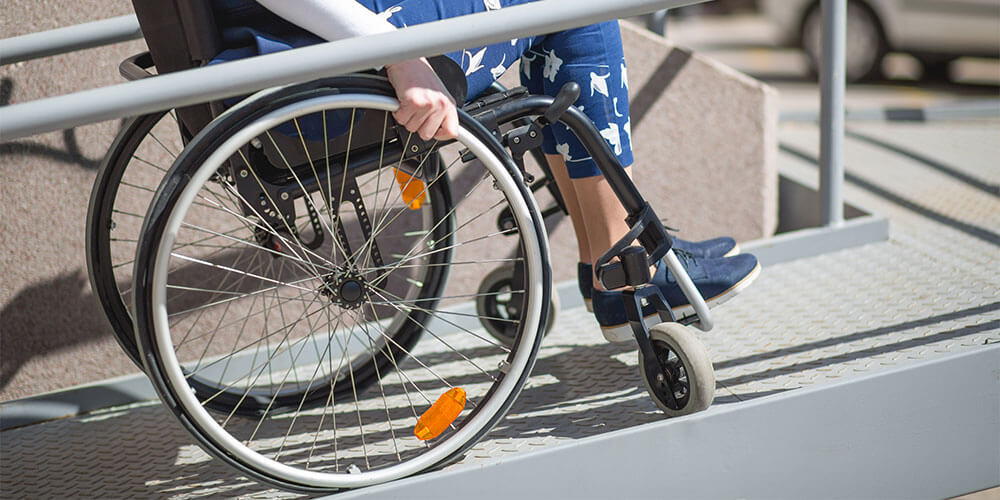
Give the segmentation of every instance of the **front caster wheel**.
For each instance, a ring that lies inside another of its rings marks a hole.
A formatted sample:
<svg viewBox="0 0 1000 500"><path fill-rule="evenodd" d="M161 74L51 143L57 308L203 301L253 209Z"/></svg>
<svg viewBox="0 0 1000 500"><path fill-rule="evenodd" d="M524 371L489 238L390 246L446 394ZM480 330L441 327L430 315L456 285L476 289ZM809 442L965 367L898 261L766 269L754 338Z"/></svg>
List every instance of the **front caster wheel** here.
<svg viewBox="0 0 1000 500"><path fill-rule="evenodd" d="M487 332L506 346L514 345L517 332L515 319L519 317L521 304L520 299L522 291L513 289L515 266L511 264L506 264L495 269L486 275L482 281L476 295L476 307L479 320ZM550 305L544 332L546 334L552 329L560 306L558 295L554 290L550 295Z"/></svg>
<svg viewBox="0 0 1000 500"><path fill-rule="evenodd" d="M656 404L667 416L672 417L694 413L707 409L714 399L715 385L714 371L706 349L689 328L677 323L661 323L652 327L649 332L651 344L663 370L654 376L647 373L642 352L639 353L639 369L648 392Z"/></svg>

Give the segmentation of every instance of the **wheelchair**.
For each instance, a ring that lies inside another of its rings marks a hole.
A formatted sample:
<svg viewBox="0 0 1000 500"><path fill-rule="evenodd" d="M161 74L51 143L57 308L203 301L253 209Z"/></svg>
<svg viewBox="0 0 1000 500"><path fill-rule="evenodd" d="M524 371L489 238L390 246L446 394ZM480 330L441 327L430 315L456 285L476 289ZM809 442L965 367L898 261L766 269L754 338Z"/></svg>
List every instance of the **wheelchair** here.
<svg viewBox="0 0 1000 500"><path fill-rule="evenodd" d="M554 310L544 218L563 209L558 189L547 170L536 179L524 169L524 155L539 155L542 128L558 121L572 129L593 156L627 209L632 230L595 264L599 277L608 288L625 287L626 308L639 348L640 371L653 401L669 416L698 412L710 406L716 385L709 356L687 325L712 328L707 308L671 250L671 237L621 168L605 140L574 104L580 89L570 83L556 97L529 95L525 89L497 89L468 101L460 110L457 141L423 141L393 122L391 113L397 106L392 88L380 74L365 72L264 90L241 100L166 111L130 119L112 145L96 179L88 213L87 246L91 283L124 351L147 374L163 402L206 451L253 478L294 491L331 491L377 484L443 466L459 458L501 420L526 382ZM212 3L187 0L133 0L150 52L124 60L121 73L132 79L199 66L220 51ZM649 278L649 265L662 259L678 277L698 314L678 320ZM466 102L462 70L434 64L458 102ZM664 322L647 329L640 310L651 303ZM549 189L556 206L540 211L532 193Z"/></svg>

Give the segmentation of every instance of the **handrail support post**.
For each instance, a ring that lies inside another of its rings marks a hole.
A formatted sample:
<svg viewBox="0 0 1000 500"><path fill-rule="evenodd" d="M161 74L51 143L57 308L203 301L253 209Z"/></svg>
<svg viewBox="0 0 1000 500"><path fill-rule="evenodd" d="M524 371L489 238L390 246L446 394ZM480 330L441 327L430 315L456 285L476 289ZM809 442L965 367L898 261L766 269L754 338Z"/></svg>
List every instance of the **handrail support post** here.
<svg viewBox="0 0 1000 500"><path fill-rule="evenodd" d="M842 191L844 176L843 153L845 113L844 101L846 82L846 32L847 0L821 0L823 22L822 37L822 59L820 71L821 96L820 165L821 220L824 225L830 227L840 226L844 222L843 199Z"/></svg>

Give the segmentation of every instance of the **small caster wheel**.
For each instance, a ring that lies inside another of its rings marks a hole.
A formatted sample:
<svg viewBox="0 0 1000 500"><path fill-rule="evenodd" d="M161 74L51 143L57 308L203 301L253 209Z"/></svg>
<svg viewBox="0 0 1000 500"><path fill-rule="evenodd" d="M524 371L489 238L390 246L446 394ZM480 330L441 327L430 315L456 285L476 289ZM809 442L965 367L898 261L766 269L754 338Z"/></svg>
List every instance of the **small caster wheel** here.
<svg viewBox="0 0 1000 500"><path fill-rule="evenodd" d="M489 333L504 345L509 346L513 345L517 333L516 322L520 314L520 302L513 300L514 296L511 292L511 285L513 281L514 265L508 264L499 267L488 273L481 283L477 293L476 307L480 322ZM557 293L551 293L550 298L550 304L545 331L546 335L553 327L560 305Z"/></svg>
<svg viewBox="0 0 1000 500"><path fill-rule="evenodd" d="M642 352L639 353L639 369L649 394L660 409L670 417L680 416L694 413L707 409L714 399L715 385L715 377L713 367L705 348L689 328L677 323L661 323L652 327L649 332L650 340L654 351L664 369L662 373L652 375L647 373ZM668 396L673 393L673 402Z"/></svg>

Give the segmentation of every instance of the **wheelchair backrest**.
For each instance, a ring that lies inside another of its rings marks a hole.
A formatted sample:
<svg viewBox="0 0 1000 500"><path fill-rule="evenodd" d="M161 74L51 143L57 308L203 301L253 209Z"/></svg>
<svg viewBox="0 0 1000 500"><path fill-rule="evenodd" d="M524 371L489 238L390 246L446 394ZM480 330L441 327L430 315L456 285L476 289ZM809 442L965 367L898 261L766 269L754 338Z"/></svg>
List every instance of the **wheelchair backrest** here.
<svg viewBox="0 0 1000 500"><path fill-rule="evenodd" d="M157 73L164 74L202 66L221 51L222 45L209 0L133 0L133 6ZM203 104L177 110L178 119L182 122L185 136L192 137L211 121L215 114L211 104Z"/></svg>
<svg viewBox="0 0 1000 500"><path fill-rule="evenodd" d="M222 43L217 29L209 0L133 0L133 5L149 50L159 73L167 73L201 66L221 51Z"/></svg>
<svg viewBox="0 0 1000 500"><path fill-rule="evenodd" d="M242 42L227 38L227 33L232 34L234 27L247 26L265 26L279 33L301 30L267 10L254 0L131 0L158 75L204 66L232 44ZM212 105L200 105L178 110L178 114L189 135L193 136L212 120L224 107L214 102Z"/></svg>

